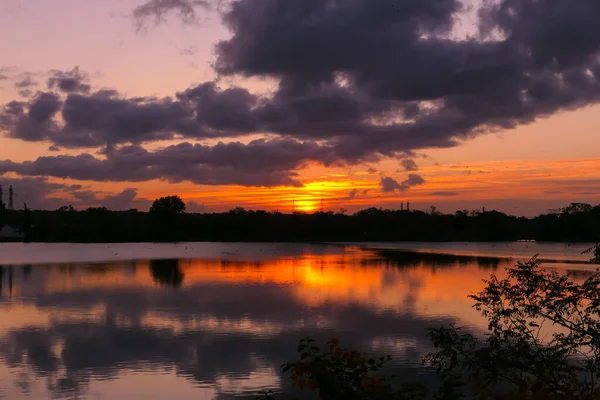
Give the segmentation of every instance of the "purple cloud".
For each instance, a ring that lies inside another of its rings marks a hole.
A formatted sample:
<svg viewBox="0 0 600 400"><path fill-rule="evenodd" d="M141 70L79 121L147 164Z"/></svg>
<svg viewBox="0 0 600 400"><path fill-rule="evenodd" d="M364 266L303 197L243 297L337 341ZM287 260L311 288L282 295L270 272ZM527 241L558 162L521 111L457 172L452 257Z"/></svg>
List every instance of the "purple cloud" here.
<svg viewBox="0 0 600 400"><path fill-rule="evenodd" d="M390 177L383 177L380 182L381 190L385 193L391 193L396 191L400 192L404 192L415 186L424 185L425 181L420 175L416 174L409 174L408 178L404 181L400 182Z"/></svg>

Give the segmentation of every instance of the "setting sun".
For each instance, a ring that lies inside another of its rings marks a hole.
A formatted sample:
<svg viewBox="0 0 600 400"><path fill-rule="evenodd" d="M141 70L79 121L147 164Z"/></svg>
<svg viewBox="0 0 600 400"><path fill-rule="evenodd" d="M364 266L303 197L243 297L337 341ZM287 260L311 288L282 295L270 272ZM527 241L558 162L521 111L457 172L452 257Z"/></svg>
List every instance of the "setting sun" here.
<svg viewBox="0 0 600 400"><path fill-rule="evenodd" d="M108 398L112 400L181 398L196 399L374 398L378 399L456 397L600 399L600 348L597 310L586 305L600 302L597 273L600 267L600 189L600 0L9 0L0 0L0 38L0 79L0 399Z"/></svg>
<svg viewBox="0 0 600 400"><path fill-rule="evenodd" d="M318 203L320 203L316 200L310 199L302 199L298 200L295 200L295 209L296 211L305 212L313 212L317 210L318 208Z"/></svg>

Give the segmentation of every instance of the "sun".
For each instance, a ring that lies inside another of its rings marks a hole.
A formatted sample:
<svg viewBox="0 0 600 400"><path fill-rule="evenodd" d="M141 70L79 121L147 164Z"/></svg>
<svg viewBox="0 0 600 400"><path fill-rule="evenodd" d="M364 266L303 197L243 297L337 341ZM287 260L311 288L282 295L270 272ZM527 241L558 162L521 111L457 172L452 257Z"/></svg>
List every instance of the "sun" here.
<svg viewBox="0 0 600 400"><path fill-rule="evenodd" d="M312 212L316 211L318 207L318 205L317 201L313 200L306 200L302 199L304 200L296 200L295 203L295 207L296 211L305 212L309 213Z"/></svg>

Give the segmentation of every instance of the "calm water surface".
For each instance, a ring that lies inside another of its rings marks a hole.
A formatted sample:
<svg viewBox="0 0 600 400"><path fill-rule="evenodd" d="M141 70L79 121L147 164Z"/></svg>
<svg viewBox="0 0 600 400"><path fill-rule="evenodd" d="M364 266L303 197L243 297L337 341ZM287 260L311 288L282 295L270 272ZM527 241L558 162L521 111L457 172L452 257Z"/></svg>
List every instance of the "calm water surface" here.
<svg viewBox="0 0 600 400"><path fill-rule="evenodd" d="M288 393L290 385L279 375L279 365L294 358L297 339L310 335L324 341L337 336L344 344L378 354L391 354L394 358L393 369L420 380L429 375L420 365L420 357L433 349L426 337L427 328L455 322L479 333L486 327L466 296L484 287L481 279L495 273L502 275L503 267L514 264L515 260L490 257L508 255L526 259L535 253L560 262L547 265L562 272L572 269L580 280L591 274L595 267L572 262L586 260L579 255L584 246L521 244L409 244L331 245L198 243L194 244L0 244L0 398L21 399L197 399L248 397L265 388ZM427 254L407 254L388 260L373 249L378 246L431 252ZM472 257L451 256L441 257L431 254L438 251Z"/></svg>

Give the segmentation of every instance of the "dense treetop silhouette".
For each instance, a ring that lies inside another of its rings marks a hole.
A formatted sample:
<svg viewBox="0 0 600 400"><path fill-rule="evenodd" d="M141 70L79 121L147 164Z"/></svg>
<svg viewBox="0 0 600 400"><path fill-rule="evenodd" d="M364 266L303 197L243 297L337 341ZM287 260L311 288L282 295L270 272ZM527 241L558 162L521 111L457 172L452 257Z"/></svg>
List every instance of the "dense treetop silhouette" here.
<svg viewBox="0 0 600 400"><path fill-rule="evenodd" d="M432 207L429 212L414 210L396 210L368 208L347 216L344 212L318 212L310 214L297 212L289 214L239 208L224 213L185 213L185 204L177 195L156 199L149 212L130 211L112 211L105 208L89 208L85 210L77 210L67 205L54 211L32 210L27 209L11 211L4 209L0 212L0 226L8 224L22 228L28 241L57 242L127 242L150 241L503 241L526 240L581 242L597 241L600 237L600 205L594 206L582 203L573 203L561 209L531 218L510 216L497 211L460 210L452 214L442 214Z"/></svg>

